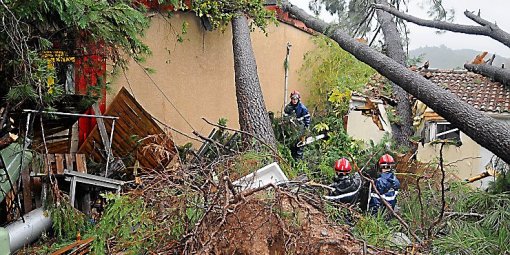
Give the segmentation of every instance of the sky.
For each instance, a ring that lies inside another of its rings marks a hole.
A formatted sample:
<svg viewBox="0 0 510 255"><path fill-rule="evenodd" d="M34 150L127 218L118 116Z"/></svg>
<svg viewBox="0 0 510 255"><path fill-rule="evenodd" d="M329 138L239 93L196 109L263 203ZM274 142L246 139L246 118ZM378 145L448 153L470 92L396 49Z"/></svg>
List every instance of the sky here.
<svg viewBox="0 0 510 255"><path fill-rule="evenodd" d="M444 45L449 48L456 49L471 49L479 51L487 51L503 57L510 58L510 48L491 38L483 36L467 35L459 33L448 32L440 34L436 34L437 29L422 27L408 22L410 42L409 48L410 50L422 47ZM510 0L442 0L446 9L455 9L455 15L454 23L468 25L478 25L463 15L465 10L474 11L477 13L480 9L481 17L489 21L494 22L502 29L510 33L510 19L506 16L510 7ZM409 14L425 19L428 19L425 8L420 6L432 0L410 0L409 9ZM290 0L290 2L308 11L308 6L309 0ZM331 22L336 19L324 11L319 17L327 22Z"/></svg>

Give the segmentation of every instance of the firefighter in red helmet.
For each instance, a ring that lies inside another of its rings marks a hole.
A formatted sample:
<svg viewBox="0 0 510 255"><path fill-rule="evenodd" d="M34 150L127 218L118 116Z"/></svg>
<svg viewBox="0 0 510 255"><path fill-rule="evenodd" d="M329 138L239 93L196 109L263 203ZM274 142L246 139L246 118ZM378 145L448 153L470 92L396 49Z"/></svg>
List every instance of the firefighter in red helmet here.
<svg viewBox="0 0 510 255"><path fill-rule="evenodd" d="M304 130L310 126L311 118L307 108L301 101L301 97L298 91L295 90L290 94L291 102L285 106L284 111L285 115L294 117L298 120L299 124L300 132L304 134ZM293 158L297 160L303 158L303 147L297 146L300 140L291 145L291 153Z"/></svg>
<svg viewBox="0 0 510 255"><path fill-rule="evenodd" d="M334 178L334 183L329 186L333 188L329 195L324 198L337 202L348 203L352 204L356 203L360 190L362 185L361 178L358 172L350 175L352 168L350 162L345 158L341 158L335 162L334 167L336 174Z"/></svg>
<svg viewBox="0 0 510 255"><path fill-rule="evenodd" d="M369 207L372 214L376 214L381 209L385 207L381 199L386 200L391 206L394 209L396 205L398 192L399 192L400 184L394 173L395 167L395 162L392 156L388 154L384 154L386 155L381 156L378 163L378 167L380 171L380 175L377 179L375 183L377 189L381 195L380 197L373 189L370 194L370 198Z"/></svg>

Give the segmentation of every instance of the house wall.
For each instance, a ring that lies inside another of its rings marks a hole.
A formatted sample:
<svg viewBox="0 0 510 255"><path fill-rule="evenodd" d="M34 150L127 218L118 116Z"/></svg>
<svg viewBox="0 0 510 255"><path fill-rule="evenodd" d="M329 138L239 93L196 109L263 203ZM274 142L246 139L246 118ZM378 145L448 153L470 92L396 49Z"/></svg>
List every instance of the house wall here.
<svg viewBox="0 0 510 255"><path fill-rule="evenodd" d="M494 154L478 144L465 134L461 132L460 137L462 145L458 147L453 145L444 146L443 153L444 161L458 178L462 180L475 176L485 171L485 167L489 162ZM418 161L427 162L433 161L438 162L440 145L425 144L424 146L419 145L417 156ZM472 183L472 186L482 188L486 188L490 180L490 176L486 178ZM510 119L507 117L502 118L502 115L498 116L492 116L510 126Z"/></svg>
<svg viewBox="0 0 510 255"><path fill-rule="evenodd" d="M460 179L463 180L478 174L481 173L480 167L480 152L481 146L479 145L461 131L460 136L462 144L461 146L449 145L445 145L443 149L443 158L448 170ZM427 143L423 145L419 145L417 155L417 159L422 162L438 162L439 157L440 145L438 144L433 144ZM480 183L478 182L473 185L477 185Z"/></svg>
<svg viewBox="0 0 510 255"><path fill-rule="evenodd" d="M201 120L202 116L215 123L221 116L228 119L228 126L236 128L239 126L235 89L231 26L227 27L224 32L204 30L199 19L190 13L176 13L170 18L163 18L160 14L152 17L151 26L147 32L145 41L154 53L144 64L156 71L148 77L140 66L132 62L126 74L117 75L112 82L112 93L114 96L123 85L131 92L139 103L151 114L161 121L191 136L193 129L206 136L213 127ZM290 25L282 23L278 26L271 25L267 30L268 34L267 38L259 29L252 33L251 37L258 68L259 77L268 111L281 112L284 98L284 63L287 42L291 43L288 91L297 90L302 92L305 104L308 89L299 76L298 71L302 64L304 54L315 48L310 35ZM176 32L180 32L183 22L188 23L187 32L182 43L177 42ZM177 145L189 141L186 137L173 132ZM162 94L154 84L155 82L163 92Z"/></svg>

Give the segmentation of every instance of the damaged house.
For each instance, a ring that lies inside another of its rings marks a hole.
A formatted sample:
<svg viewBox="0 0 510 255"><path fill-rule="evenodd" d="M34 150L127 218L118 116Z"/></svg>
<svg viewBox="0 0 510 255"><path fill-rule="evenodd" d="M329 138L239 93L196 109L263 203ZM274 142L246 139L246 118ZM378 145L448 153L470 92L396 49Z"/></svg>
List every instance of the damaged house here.
<svg viewBox="0 0 510 255"><path fill-rule="evenodd" d="M496 164L498 159L489 151L475 142L421 102L417 101L414 106L414 114L415 138L419 141L416 159L423 162L437 161L440 145L432 141L449 139L453 143L444 147L443 152L445 163L454 170L451 174L461 180L467 179L476 176L489 170ZM416 71L428 79L450 91L477 109L502 122L510 124L510 88L487 77L464 70L421 69ZM365 114L361 111L350 111L347 129L348 133L357 139L379 141L385 132L391 132L391 127L379 128L372 119L372 114ZM382 93L385 81L384 77L376 74L367 86L366 94L378 98L386 98ZM359 97L353 96L351 103L351 109L365 109L367 104L365 97ZM388 119L387 108L382 106L387 104L381 100L372 99L379 110L383 124ZM472 184L478 187L487 187L490 178L485 178Z"/></svg>

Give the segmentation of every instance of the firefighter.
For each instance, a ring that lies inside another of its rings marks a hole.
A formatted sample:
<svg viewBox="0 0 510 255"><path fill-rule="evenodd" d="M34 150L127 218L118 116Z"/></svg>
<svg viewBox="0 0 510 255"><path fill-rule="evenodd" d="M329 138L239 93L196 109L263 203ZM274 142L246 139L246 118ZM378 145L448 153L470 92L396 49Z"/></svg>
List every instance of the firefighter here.
<svg viewBox="0 0 510 255"><path fill-rule="evenodd" d="M290 94L290 96L291 102L285 106L284 111L285 115L292 115L294 114L297 119L305 128L309 128L311 118L307 108L306 107L301 101L301 97L299 92L295 90Z"/></svg>
<svg viewBox="0 0 510 255"><path fill-rule="evenodd" d="M294 90L290 95L291 102L285 106L284 110L285 116L293 116L297 119L299 123L298 123L300 131L300 136L302 136L304 132L310 125L311 120L310 115L307 108L301 101L301 97L298 91ZM299 140L293 144L292 144L291 148L291 153L293 158L297 160L298 159L302 159L303 155L303 147L298 146Z"/></svg>
<svg viewBox="0 0 510 255"><path fill-rule="evenodd" d="M400 186L400 182L396 177L394 173L395 168L395 162L392 156L388 154L386 154L380 157L378 164L378 167L380 171L380 175L377 179L375 183L377 189L381 195L381 197L372 189L370 196L369 208L371 213L374 215L378 213L380 210L384 210L385 206L381 199L385 199L391 206L394 210L397 201L397 197L399 190Z"/></svg>
<svg viewBox="0 0 510 255"><path fill-rule="evenodd" d="M329 185L335 190L331 191L329 196L326 196L327 199L342 203L355 204L357 201L359 193L361 189L362 184L361 177L358 172L351 174L351 165L349 161L345 158L341 158L335 162L334 167L336 175L335 175L333 184Z"/></svg>

